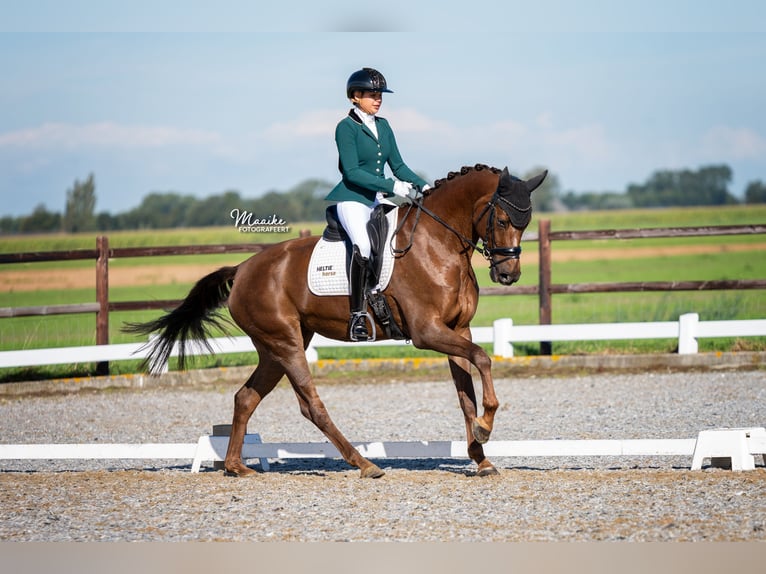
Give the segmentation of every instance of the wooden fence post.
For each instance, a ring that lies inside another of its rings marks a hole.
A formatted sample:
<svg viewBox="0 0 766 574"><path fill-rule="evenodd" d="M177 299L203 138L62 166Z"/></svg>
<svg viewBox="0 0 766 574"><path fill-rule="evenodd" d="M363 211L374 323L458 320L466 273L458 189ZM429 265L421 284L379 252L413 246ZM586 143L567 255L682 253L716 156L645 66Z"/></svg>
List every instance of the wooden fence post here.
<svg viewBox="0 0 766 574"><path fill-rule="evenodd" d="M96 268L96 296L99 307L96 317L96 345L109 345L109 317L108 272L109 248L107 236L98 236L96 242L97 255ZM109 362L98 362L96 368L96 375L109 375Z"/></svg>
<svg viewBox="0 0 766 574"><path fill-rule="evenodd" d="M539 324L544 325L552 324L552 317L551 275L551 252L550 229L550 220L541 220L539 222L538 242L539 246ZM552 344L548 341L540 341L540 355L552 355Z"/></svg>

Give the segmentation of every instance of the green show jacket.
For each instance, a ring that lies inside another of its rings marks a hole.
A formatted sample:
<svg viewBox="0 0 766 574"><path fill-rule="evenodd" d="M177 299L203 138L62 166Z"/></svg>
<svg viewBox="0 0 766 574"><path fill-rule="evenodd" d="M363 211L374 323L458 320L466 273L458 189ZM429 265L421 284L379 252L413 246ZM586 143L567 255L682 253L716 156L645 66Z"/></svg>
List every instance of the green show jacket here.
<svg viewBox="0 0 766 574"><path fill-rule="evenodd" d="M375 116L378 139L352 109L347 116L336 125L335 139L339 155L339 168L343 178L325 198L331 201L358 201L367 205L373 205L377 192L382 192L386 198L393 195L394 180L385 178L384 167L387 163L397 179L423 187L427 182L413 172L404 162L398 149L393 131L386 119Z"/></svg>

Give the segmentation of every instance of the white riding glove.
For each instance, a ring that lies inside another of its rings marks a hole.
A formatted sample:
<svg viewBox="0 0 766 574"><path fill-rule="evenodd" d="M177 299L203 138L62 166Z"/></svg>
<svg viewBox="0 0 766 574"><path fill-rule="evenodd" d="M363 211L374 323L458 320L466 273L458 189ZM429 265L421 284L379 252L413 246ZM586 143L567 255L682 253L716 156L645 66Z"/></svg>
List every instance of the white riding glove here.
<svg viewBox="0 0 766 574"><path fill-rule="evenodd" d="M411 192L413 188L412 184L408 182L400 181L395 181L394 184L393 192L396 196L404 198L408 197Z"/></svg>
<svg viewBox="0 0 766 574"><path fill-rule="evenodd" d="M422 188L419 189L413 188L413 192L412 199L417 200L422 199L425 194L428 190L432 189L430 185L429 184L425 184Z"/></svg>

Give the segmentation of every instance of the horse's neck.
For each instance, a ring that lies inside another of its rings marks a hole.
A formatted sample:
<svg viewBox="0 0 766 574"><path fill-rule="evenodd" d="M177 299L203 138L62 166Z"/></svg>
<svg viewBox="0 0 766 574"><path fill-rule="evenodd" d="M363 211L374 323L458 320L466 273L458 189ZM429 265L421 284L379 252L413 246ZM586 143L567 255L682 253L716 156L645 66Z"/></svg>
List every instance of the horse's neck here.
<svg viewBox="0 0 766 574"><path fill-rule="evenodd" d="M462 185L452 185L436 191L425 205L453 228L468 238L473 237L473 223L474 213L478 205L482 203L485 198L488 203L491 196L492 190L481 184L470 185L471 181L461 182Z"/></svg>

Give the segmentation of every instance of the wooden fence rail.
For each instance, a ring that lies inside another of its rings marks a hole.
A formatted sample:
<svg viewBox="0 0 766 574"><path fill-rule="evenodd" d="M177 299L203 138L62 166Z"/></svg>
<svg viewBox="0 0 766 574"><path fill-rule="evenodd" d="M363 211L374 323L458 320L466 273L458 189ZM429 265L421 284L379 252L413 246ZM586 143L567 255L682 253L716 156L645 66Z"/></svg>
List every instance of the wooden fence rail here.
<svg viewBox="0 0 766 574"><path fill-rule="evenodd" d="M552 241L656 238L766 234L766 225L718 226L579 231L551 231L550 220L540 220L537 234L531 233L526 236L526 242L537 241L539 252L539 278L537 286L482 287L479 294L488 296L505 295L539 295L539 325L550 325L552 317L552 298L553 294L580 293L673 291L737 290L766 289L766 279L705 281L677 281L553 284L551 254ZM161 256L241 253L250 255L259 252L269 244L236 244L110 248L107 236L98 236L95 249L16 253L0 253L0 264L77 260L96 260L96 302L67 305L51 305L31 307L0 308L0 318L79 313L96 313L96 341L99 346L109 344L109 313L119 311L150 310L173 308L180 300L114 302L109 300L108 268L110 259ZM541 354L551 354L551 342L541 341ZM97 373L108 374L108 362L98 363Z"/></svg>

